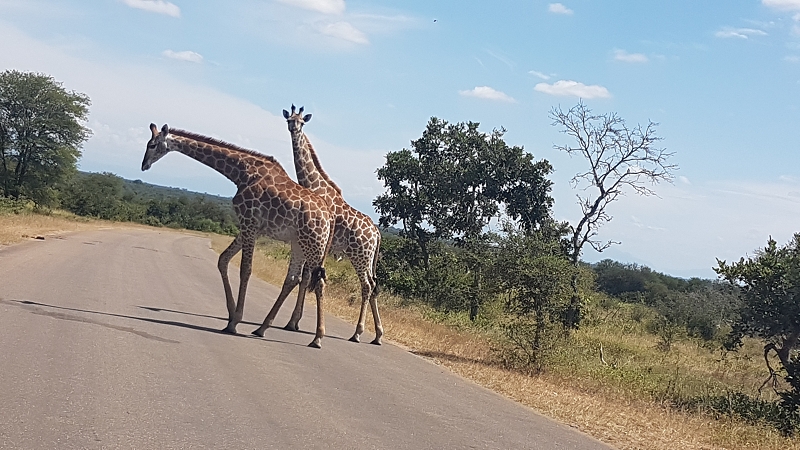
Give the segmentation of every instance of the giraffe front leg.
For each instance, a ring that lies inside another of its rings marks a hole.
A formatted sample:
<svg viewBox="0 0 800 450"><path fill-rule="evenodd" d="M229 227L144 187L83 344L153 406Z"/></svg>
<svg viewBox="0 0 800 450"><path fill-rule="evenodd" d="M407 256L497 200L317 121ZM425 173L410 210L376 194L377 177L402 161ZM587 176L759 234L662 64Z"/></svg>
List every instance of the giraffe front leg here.
<svg viewBox="0 0 800 450"><path fill-rule="evenodd" d="M273 306L265 318L261 326L252 332L252 334L260 337L264 336L266 329L271 327L275 317L280 309L285 300L294 288L299 282L297 276L293 276L287 275L284 281L282 289Z"/></svg>
<svg viewBox="0 0 800 450"><path fill-rule="evenodd" d="M317 348L321 348L321 341L325 334L324 315L323 300L325 280L325 272L323 267L319 266L312 271L311 276L312 280L311 283L313 284L317 303L317 327L314 340L309 345L309 347Z"/></svg>
<svg viewBox="0 0 800 450"><path fill-rule="evenodd" d="M297 284L301 283L301 277L304 264L304 259L302 253L296 244L292 244L292 252L290 258L288 271L279 295L260 327L251 333L262 338L267 328L271 327L274 320L285 300Z"/></svg>
<svg viewBox="0 0 800 450"><path fill-rule="evenodd" d="M290 331L299 331L299 322L302 317L305 297L309 282L310 276L307 269L305 267L302 271L302 275L298 292L297 300L290 319L284 329Z"/></svg>

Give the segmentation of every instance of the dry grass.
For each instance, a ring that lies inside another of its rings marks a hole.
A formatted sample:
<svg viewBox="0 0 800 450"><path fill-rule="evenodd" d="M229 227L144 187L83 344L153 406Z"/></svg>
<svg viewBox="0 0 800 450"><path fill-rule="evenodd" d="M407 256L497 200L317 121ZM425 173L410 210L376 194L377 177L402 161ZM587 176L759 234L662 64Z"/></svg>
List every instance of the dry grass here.
<svg viewBox="0 0 800 450"><path fill-rule="evenodd" d="M621 449L800 449L800 442L783 437L771 427L750 425L734 419L716 419L707 415L682 411L659 402L639 387L633 386L624 378L615 379L614 369L600 365L599 360L587 362L595 368L590 370L583 366L532 376L506 369L496 363L490 337L482 330L445 324L431 318L431 313L424 306L404 304L398 299L382 294L379 300L386 338L408 350L494 391ZM708 350L690 342L677 342L669 353L662 354L657 363L664 367L680 367L684 378L703 380L753 390L763 379L763 368L757 359L746 356L716 356ZM604 342L605 348L619 349L608 357L617 366L634 365L636 359L653 359L656 337L642 333L621 334L605 328L589 327L576 340L583 342ZM326 305L329 312L353 324L357 321L359 299L356 280L346 261L338 262L328 259L326 265L330 281ZM264 241L259 244L254 263L254 274L269 282L280 284L285 276L287 251L283 245ZM212 246L218 253L230 242L230 238L212 235ZM752 354L758 355L757 344L752 344ZM368 318L367 329L372 327Z"/></svg>
<svg viewBox="0 0 800 450"><path fill-rule="evenodd" d="M30 213L12 214L0 214L0 246L11 245L29 239L39 239L71 232L94 230L104 228L122 227L122 224L82 218L65 212L54 211L47 215Z"/></svg>

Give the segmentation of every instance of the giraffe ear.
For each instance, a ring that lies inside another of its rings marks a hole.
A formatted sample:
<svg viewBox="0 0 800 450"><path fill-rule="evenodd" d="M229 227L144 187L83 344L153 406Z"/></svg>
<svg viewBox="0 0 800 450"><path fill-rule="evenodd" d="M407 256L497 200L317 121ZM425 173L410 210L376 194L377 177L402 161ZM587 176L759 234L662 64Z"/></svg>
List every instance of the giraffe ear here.
<svg viewBox="0 0 800 450"><path fill-rule="evenodd" d="M156 124L152 123L150 125L150 129L153 136L157 135L158 133L158 128Z"/></svg>
<svg viewBox="0 0 800 450"><path fill-rule="evenodd" d="M284 109L283 111L283 115L285 119L288 119L290 115L288 111Z"/></svg>
<svg viewBox="0 0 800 450"><path fill-rule="evenodd" d="M308 114L303 117L304 124L310 121L311 120L312 114Z"/></svg>
<svg viewBox="0 0 800 450"><path fill-rule="evenodd" d="M169 128L167 124L162 125L161 134L164 138L165 137L169 134Z"/></svg>

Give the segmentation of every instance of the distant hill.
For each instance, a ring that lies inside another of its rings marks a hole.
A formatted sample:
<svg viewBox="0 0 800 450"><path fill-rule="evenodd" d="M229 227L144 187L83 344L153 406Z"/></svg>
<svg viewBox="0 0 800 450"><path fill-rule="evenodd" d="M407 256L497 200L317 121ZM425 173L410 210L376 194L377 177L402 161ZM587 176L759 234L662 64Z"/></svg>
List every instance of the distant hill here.
<svg viewBox="0 0 800 450"><path fill-rule="evenodd" d="M191 198L201 198L205 201L219 204L226 207L231 207L231 198L204 193L200 193L180 188L169 187L151 184L138 180L130 180L122 178L124 192L132 194L136 197L146 200L153 199L176 198L184 197Z"/></svg>
<svg viewBox="0 0 800 450"><path fill-rule="evenodd" d="M78 215L118 221L130 221L149 225L188 229L234 235L238 234L237 221L232 206L231 198L146 183L140 180L128 180L108 172L100 173L80 172L61 187L60 198L61 207Z"/></svg>

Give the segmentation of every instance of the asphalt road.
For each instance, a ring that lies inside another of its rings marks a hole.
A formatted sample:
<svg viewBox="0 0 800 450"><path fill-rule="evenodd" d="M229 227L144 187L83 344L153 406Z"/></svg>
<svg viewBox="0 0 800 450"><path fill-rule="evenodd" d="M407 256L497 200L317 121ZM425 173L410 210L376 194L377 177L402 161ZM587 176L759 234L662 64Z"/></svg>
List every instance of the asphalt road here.
<svg viewBox="0 0 800 450"><path fill-rule="evenodd" d="M262 321L278 292L278 288L251 277L244 323L239 325L239 337L216 332L226 325L225 303L215 255L206 239L186 234L136 229L87 232L25 243L0 249L0 449L200 448L371 449L599 449L608 447L575 430L545 418L391 344L377 346L347 342L354 326L333 317L326 318L327 334L321 350L306 348L312 334L269 329L263 339L246 335ZM275 323L281 326L287 321L294 299L292 294ZM313 328L314 310L308 309L300 326L305 330ZM238 283L234 267L230 268L234 283ZM306 305L313 307L313 294Z"/></svg>

